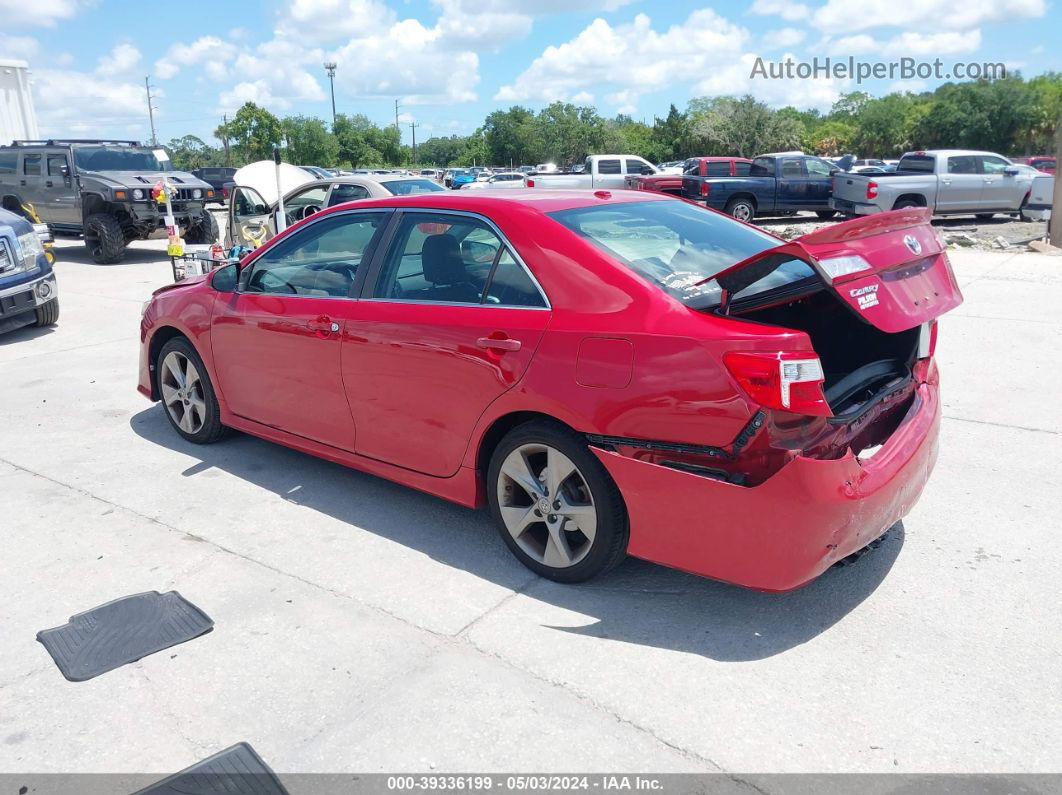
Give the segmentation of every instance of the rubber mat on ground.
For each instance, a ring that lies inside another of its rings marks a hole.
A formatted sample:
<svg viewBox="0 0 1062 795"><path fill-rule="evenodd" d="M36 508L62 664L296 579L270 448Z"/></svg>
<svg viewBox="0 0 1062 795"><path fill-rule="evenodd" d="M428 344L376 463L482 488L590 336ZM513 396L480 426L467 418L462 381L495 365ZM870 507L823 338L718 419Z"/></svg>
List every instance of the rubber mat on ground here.
<svg viewBox="0 0 1062 795"><path fill-rule="evenodd" d="M210 630L214 621L175 591L161 593L153 591L120 598L71 617L66 625L38 632L37 639L43 644L66 679L73 681L84 681L169 647L185 642Z"/></svg>
<svg viewBox="0 0 1062 795"><path fill-rule="evenodd" d="M145 789L138 791L135 795L289 795L276 776L248 743L241 742L213 756L199 762Z"/></svg>

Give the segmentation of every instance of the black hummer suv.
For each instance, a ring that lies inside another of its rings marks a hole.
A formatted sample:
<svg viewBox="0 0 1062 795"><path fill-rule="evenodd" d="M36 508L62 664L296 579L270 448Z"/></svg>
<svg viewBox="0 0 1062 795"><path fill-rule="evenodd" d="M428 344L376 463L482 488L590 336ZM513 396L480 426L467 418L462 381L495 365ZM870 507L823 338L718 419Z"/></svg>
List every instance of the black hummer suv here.
<svg viewBox="0 0 1062 795"><path fill-rule="evenodd" d="M93 261L103 264L120 262L130 240L143 239L164 226L165 208L151 197L151 189L163 177L177 190L171 200L175 220L186 242L194 244L212 243L218 240L218 226L204 204L215 201L216 192L210 185L188 173L174 171L168 156L160 148L142 147L137 141L68 140L16 141L10 146L0 146L0 201L33 204L42 222L57 232L82 233Z"/></svg>

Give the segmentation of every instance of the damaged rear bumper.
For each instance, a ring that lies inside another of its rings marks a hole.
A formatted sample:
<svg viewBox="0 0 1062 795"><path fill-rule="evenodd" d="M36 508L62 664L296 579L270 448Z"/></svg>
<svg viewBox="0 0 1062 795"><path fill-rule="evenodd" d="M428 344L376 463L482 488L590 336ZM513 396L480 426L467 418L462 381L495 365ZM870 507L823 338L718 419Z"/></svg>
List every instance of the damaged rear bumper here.
<svg viewBox="0 0 1062 795"><path fill-rule="evenodd" d="M766 481L750 488L702 477L597 448L591 448L613 477L626 501L630 523L629 554L692 573L764 591L786 592L809 582L839 560L866 546L908 513L927 481L937 457L940 411L937 383L921 383L907 412L892 435L871 458L862 461L850 453L831 461L797 456Z"/></svg>

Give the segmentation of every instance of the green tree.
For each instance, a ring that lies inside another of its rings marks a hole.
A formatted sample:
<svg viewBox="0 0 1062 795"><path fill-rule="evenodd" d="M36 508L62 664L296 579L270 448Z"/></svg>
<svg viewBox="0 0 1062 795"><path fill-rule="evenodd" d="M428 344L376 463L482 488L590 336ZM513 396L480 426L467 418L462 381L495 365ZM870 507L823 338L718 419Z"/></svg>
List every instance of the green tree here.
<svg viewBox="0 0 1062 795"><path fill-rule="evenodd" d="M280 122L286 143L286 152L287 160L297 165L313 165L327 167L335 165L339 154L339 145L337 139L328 128L325 122L318 118L298 115L286 117Z"/></svg>
<svg viewBox="0 0 1062 795"><path fill-rule="evenodd" d="M165 147L170 155L174 168L181 171L189 171L209 166L221 165L223 161L223 153L218 149L210 146L201 139L193 135L186 135L179 138L172 139Z"/></svg>
<svg viewBox="0 0 1062 795"><path fill-rule="evenodd" d="M507 165L511 163L516 166L537 161L542 149L534 112L521 106L514 106L506 110L494 111L487 116L481 129L483 133L491 162L497 165Z"/></svg>
<svg viewBox="0 0 1062 795"><path fill-rule="evenodd" d="M227 125L223 125L223 130L232 141L237 155L244 163L272 158L273 148L280 145L282 137L281 123L273 114L251 102L247 102L237 112L234 117Z"/></svg>
<svg viewBox="0 0 1062 795"><path fill-rule="evenodd" d="M418 158L421 162L437 166L448 166L455 163L464 151L466 147L466 137L454 135L449 137L433 137L418 145Z"/></svg>
<svg viewBox="0 0 1062 795"><path fill-rule="evenodd" d="M383 129L361 114L337 114L334 128L338 149L338 161L344 163L349 163L351 167L398 165L403 163L403 150L399 132L392 124Z"/></svg>
<svg viewBox="0 0 1062 795"><path fill-rule="evenodd" d="M767 151L788 150L799 147L803 130L800 122L790 116L778 113L749 94L739 99L731 97L719 97L708 100L700 98L690 102L693 113L693 131L714 154L750 157Z"/></svg>

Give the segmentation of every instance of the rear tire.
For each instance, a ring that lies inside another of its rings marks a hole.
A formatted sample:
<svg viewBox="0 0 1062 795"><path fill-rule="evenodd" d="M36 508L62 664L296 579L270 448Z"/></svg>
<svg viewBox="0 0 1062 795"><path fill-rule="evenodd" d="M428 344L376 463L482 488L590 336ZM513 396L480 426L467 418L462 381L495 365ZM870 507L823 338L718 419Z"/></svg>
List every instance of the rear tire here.
<svg viewBox="0 0 1062 795"><path fill-rule="evenodd" d="M41 327L55 325L59 317L59 303L57 298L54 298L35 309L36 320L35 325Z"/></svg>
<svg viewBox="0 0 1062 795"><path fill-rule="evenodd" d="M185 440L198 444L207 444L219 441L230 430L220 422L220 407L205 365L192 344L185 337L175 337L163 345L155 361L155 374L158 390L165 413L175 431Z"/></svg>
<svg viewBox="0 0 1062 795"><path fill-rule="evenodd" d="M829 210L825 211L815 211L818 218L825 220L831 219L837 215L837 211Z"/></svg>
<svg viewBox="0 0 1062 795"><path fill-rule="evenodd" d="M896 210L923 206L912 200L902 200L895 203L892 209Z"/></svg>
<svg viewBox="0 0 1062 795"><path fill-rule="evenodd" d="M975 218L977 221L984 222L990 221L994 218L994 214L990 213L982 213L980 214L975 214Z"/></svg>
<svg viewBox="0 0 1062 795"><path fill-rule="evenodd" d="M99 264L114 264L120 262L124 259L126 240L119 221L113 216L105 213L98 213L89 216L85 221L84 232L85 244L93 261Z"/></svg>
<svg viewBox="0 0 1062 795"><path fill-rule="evenodd" d="M738 220L749 223L754 219L756 210L755 205L750 199L740 197L729 200L725 207L725 212Z"/></svg>
<svg viewBox="0 0 1062 795"><path fill-rule="evenodd" d="M219 231L216 219L212 213L204 209L200 216L199 223L189 228L185 236L186 242L193 245L200 244L212 244L218 242L219 236Z"/></svg>
<svg viewBox="0 0 1062 795"><path fill-rule="evenodd" d="M505 543L521 563L539 575L563 583L582 582L609 571L625 558L629 535L627 514L622 495L602 464L589 450L585 439L564 426L546 421L536 420L517 426L503 438L493 453L487 473L487 489L490 511Z"/></svg>

